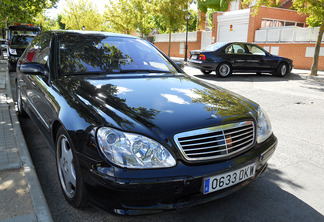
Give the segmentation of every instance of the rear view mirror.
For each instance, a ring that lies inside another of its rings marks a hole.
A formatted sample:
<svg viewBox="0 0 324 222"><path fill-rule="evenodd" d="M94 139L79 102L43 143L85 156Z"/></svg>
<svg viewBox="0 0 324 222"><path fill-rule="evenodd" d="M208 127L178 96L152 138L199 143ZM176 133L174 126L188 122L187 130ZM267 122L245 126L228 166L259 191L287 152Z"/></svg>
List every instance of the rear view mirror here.
<svg viewBox="0 0 324 222"><path fill-rule="evenodd" d="M19 66L20 71L24 74L35 75L45 75L45 65L38 63L24 63L20 65Z"/></svg>

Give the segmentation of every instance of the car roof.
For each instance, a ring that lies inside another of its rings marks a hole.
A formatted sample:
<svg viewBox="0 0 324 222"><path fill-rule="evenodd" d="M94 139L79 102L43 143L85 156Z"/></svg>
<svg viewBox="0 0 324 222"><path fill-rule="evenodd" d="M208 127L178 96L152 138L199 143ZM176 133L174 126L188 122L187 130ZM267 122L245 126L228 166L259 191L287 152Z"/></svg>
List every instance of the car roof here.
<svg viewBox="0 0 324 222"><path fill-rule="evenodd" d="M95 31L90 31L72 30L53 30L49 31L45 31L44 33L48 32L51 33L55 34L59 36L63 36L72 34L75 35L94 35L111 36L117 37L132 38L138 38L138 37L130 35L107 32Z"/></svg>
<svg viewBox="0 0 324 222"><path fill-rule="evenodd" d="M29 31L40 31L40 28L35 26L19 25L15 26L16 25L12 26L8 26L8 29L15 31L16 30L20 31L18 30Z"/></svg>

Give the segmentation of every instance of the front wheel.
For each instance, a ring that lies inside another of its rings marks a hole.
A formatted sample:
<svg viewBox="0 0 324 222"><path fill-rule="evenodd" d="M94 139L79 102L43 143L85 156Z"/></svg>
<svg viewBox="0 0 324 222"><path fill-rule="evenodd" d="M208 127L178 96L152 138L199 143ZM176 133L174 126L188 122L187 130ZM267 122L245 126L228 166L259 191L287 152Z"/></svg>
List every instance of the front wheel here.
<svg viewBox="0 0 324 222"><path fill-rule="evenodd" d="M216 75L223 78L230 76L232 73L232 68L230 64L226 63L221 63L216 69Z"/></svg>
<svg viewBox="0 0 324 222"><path fill-rule="evenodd" d="M57 134L56 143L56 163L60 182L63 193L67 201L73 206L77 208L83 208L87 206L88 200L88 196L86 191L78 161L73 149L72 144L68 138L68 136L63 127L60 127Z"/></svg>
<svg viewBox="0 0 324 222"><path fill-rule="evenodd" d="M21 91L19 87L17 86L19 85L16 85L16 89L17 103L18 115L21 117L27 117L27 114L23 107L22 99L21 95Z"/></svg>
<svg viewBox="0 0 324 222"><path fill-rule="evenodd" d="M279 77L284 77L287 73L288 75L288 69L289 71L288 65L285 63L281 63L277 68L274 74Z"/></svg>

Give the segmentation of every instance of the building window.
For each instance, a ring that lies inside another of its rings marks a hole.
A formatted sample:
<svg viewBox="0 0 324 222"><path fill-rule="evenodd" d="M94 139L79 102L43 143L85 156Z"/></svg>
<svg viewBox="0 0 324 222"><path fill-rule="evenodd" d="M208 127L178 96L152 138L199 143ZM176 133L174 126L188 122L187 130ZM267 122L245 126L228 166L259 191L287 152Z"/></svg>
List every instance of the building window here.
<svg viewBox="0 0 324 222"><path fill-rule="evenodd" d="M305 23L296 22L292 21L279 20L273 19L262 19L261 26L261 28L273 28L286 26L290 26L305 27Z"/></svg>

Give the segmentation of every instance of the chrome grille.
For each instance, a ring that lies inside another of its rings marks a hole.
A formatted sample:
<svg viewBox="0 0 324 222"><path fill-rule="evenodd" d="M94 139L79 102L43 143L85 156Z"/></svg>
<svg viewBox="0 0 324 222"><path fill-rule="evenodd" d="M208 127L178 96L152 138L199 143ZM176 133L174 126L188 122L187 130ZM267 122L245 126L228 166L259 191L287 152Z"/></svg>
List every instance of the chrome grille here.
<svg viewBox="0 0 324 222"><path fill-rule="evenodd" d="M253 121L246 121L244 122L236 123L196 130L180 133L175 135L174 138L177 145L184 158L189 161L198 161L205 160L226 158L245 151L249 149L254 143L255 139L255 129Z"/></svg>

